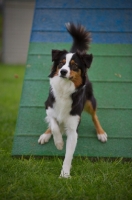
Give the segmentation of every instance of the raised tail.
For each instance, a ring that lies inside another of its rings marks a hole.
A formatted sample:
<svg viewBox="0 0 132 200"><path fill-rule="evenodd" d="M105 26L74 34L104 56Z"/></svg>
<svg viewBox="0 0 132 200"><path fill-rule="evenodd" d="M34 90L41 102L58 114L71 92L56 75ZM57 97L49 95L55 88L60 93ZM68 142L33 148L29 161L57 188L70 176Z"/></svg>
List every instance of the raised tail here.
<svg viewBox="0 0 132 200"><path fill-rule="evenodd" d="M89 49L89 45L91 41L90 33L85 29L85 27L79 24L76 26L72 23L67 23L65 24L67 29L67 30L72 37L73 39L73 44L71 48L70 52L74 53L75 52L78 50L81 52L85 52Z"/></svg>

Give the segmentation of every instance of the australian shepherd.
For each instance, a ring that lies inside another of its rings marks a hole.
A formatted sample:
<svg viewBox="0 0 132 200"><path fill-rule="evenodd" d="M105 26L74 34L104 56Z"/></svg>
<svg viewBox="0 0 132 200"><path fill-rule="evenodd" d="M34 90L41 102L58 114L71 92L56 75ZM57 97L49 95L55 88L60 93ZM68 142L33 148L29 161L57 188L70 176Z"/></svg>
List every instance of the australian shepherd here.
<svg viewBox="0 0 132 200"><path fill-rule="evenodd" d="M70 52L66 50L52 50L52 57L53 65L49 76L50 80L50 86L49 95L45 103L47 118L46 116L46 120L48 124L48 129L40 137L38 141L41 144L47 143L53 134L54 141L55 145L58 150L62 150L64 144L62 134L65 133L67 137L66 146L66 152L60 176L66 178L70 177L70 170L74 152L77 144L77 137L78 139L77 129L79 125L82 112L84 110L90 114L96 129L97 134L97 138L102 142L107 142L107 135L101 126L96 113L96 100L93 94L92 84L89 80L87 72L91 65L93 58L93 54L87 54L87 50L89 49L89 45L91 40L90 33L80 24L76 26L72 23L67 23L66 26L67 30L73 39L73 43Z"/></svg>

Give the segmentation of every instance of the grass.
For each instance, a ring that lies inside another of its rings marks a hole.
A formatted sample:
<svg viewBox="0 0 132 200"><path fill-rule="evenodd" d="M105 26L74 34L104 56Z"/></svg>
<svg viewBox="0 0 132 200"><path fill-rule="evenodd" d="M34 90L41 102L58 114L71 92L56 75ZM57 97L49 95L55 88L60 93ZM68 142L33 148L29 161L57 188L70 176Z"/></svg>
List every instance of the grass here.
<svg viewBox="0 0 132 200"><path fill-rule="evenodd" d="M2 48L2 33L3 23L3 19L1 9L0 11L0 58L1 60Z"/></svg>
<svg viewBox="0 0 132 200"><path fill-rule="evenodd" d="M18 159L11 157L12 144L16 121L22 86L22 82L24 73L24 67L20 66L7 66L1 64L0 71L0 199L3 200L9 199L10 200L19 200L23 199L38 200L36 199L45 200L50 200L54 199L59 200L120 200L132 200L132 162L125 162L121 159L116 159L115 161L99 159L95 162L93 162L87 158L78 157L73 160L71 173L72 179L60 179L58 178L63 159L57 157L51 158L43 158L39 159L32 157L26 159L22 157Z"/></svg>

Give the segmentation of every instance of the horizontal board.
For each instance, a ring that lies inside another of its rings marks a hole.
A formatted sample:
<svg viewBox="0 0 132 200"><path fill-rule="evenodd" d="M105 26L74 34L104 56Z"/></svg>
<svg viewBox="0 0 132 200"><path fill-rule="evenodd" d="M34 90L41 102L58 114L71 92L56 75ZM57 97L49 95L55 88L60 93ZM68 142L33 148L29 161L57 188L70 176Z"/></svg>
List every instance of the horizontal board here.
<svg viewBox="0 0 132 200"><path fill-rule="evenodd" d="M117 83L109 82L111 83L105 82L93 82L93 86L96 99L97 97L98 102L98 106L101 108L119 108L128 109L128 108L132 109L132 103L131 105L132 99L132 89L132 83ZM43 106L44 103L43 103L46 99L48 95L49 81L43 80L31 81L25 80L23 86L23 92L21 100L21 106ZM121 99L122 97L122 101Z"/></svg>
<svg viewBox="0 0 132 200"><path fill-rule="evenodd" d="M132 138L131 132L132 130L132 125L131 121L132 117L132 113L131 110L111 109L112 110L102 109L98 109L97 112L100 122L102 126L107 133L108 134L108 138ZM46 116L46 112L44 108L45 107L20 107L16 129L16 135L27 136L38 136L45 132L48 126L48 125L44 120ZM78 131L79 137L96 138L96 133L95 128L90 115L84 112L82 113L81 122Z"/></svg>
<svg viewBox="0 0 132 200"><path fill-rule="evenodd" d="M94 56L93 61L91 67L88 71L89 77L91 81L107 81L132 82L132 57L123 57L117 56L111 58L110 56L100 57L92 55ZM34 55L29 55L28 58L26 68L25 80L30 79L36 80L37 79L43 79L48 78L49 73L50 75L51 65L52 67L51 56L49 55L40 55L42 56Z"/></svg>
<svg viewBox="0 0 132 200"><path fill-rule="evenodd" d="M77 1L77 0L68 1L56 0L58 1L50 0L52 1L46 0L37 0L36 3L36 8L65 8L63 9L68 8L81 8L79 9L86 8L132 8L132 4L131 0L115 0L117 1L113 0L109 1L103 0L97 1L99 0L91 0L85 1L87 0L81 0Z"/></svg>
<svg viewBox="0 0 132 200"><path fill-rule="evenodd" d="M79 9L65 9L65 11L62 9L36 9L35 11L32 30L39 31L66 31L65 24L66 22L73 21L74 23L78 23L78 22L84 25L89 31L98 32L106 31L109 32L132 32L132 25L131 27L132 21L132 9L124 10L115 10L117 9L112 10L108 9L109 10L103 9L98 10L96 9L83 9L85 10Z"/></svg>
<svg viewBox="0 0 132 200"><path fill-rule="evenodd" d="M88 72L90 79L90 80L95 81L105 81L126 82L132 82L132 57L108 57L110 56L106 57L96 57L96 55L93 59L92 65L89 71Z"/></svg>
<svg viewBox="0 0 132 200"><path fill-rule="evenodd" d="M113 32L91 32L92 36L92 42L95 43L101 43L118 44L132 44L132 31L131 33L127 32L128 33L121 32L117 32L111 33ZM32 31L31 38L30 37L30 42L63 42L72 42L72 40L70 36L67 32L58 32L40 31Z"/></svg>
<svg viewBox="0 0 132 200"><path fill-rule="evenodd" d="M29 81L25 80L23 86L23 90L22 94L21 101L20 105L23 106L42 106L43 108L44 104L44 100L45 102L48 96L49 90L48 90L50 86L49 87L49 83L48 80L44 81L45 80Z"/></svg>
<svg viewBox="0 0 132 200"><path fill-rule="evenodd" d="M28 55L28 57L26 67L25 79L35 79L33 80L40 79L45 79L45 78L47 79L49 74L50 74L51 69L52 65L51 56L49 55L40 55L42 56L34 55Z"/></svg>
<svg viewBox="0 0 132 200"><path fill-rule="evenodd" d="M109 139L108 143L103 144L96 139L94 138L79 138L78 141L74 156L79 156L79 155L83 156L96 157L118 157L131 158L132 152L131 140L129 139ZM56 149L52 138L49 143L47 143L44 145L39 145L37 142L38 137L32 137L26 136L28 137L20 136L16 136L14 139L14 145L12 153L13 156L17 156L21 155L26 156L33 156L31 155L38 156L64 156L65 154L65 147L64 145L64 149L60 151Z"/></svg>
<svg viewBox="0 0 132 200"><path fill-rule="evenodd" d="M130 44L91 44L90 47L89 53L91 53L96 56L128 56L132 56L132 45ZM41 56L46 54L51 55L51 50L54 49L64 50L63 49L69 50L71 46L71 43L37 43L33 42L29 44L29 50L28 54L30 55L33 54L37 54L39 60Z"/></svg>

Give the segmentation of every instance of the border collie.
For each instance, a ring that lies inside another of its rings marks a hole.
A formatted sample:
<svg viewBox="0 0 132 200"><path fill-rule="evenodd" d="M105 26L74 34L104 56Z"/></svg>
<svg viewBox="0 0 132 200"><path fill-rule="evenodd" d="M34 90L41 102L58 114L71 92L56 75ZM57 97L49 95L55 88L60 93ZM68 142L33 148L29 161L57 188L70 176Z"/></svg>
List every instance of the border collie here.
<svg viewBox="0 0 132 200"><path fill-rule="evenodd" d="M89 49L90 39L91 41L90 34L82 25L78 24L77 26L72 23L66 23L67 30L73 39L73 43L70 52L63 50L52 50L52 57L53 65L49 76L50 80L50 89L48 98L45 103L47 118L46 116L46 120L48 124L48 128L45 133L40 136L38 143L43 144L49 141L49 140L53 134L54 143L58 150L62 150L64 142L63 141L62 134L65 133L67 137L66 146L66 152L60 176L66 178L70 177L70 170L74 152L76 147L78 135L77 132L78 124L79 126L82 111L84 110L90 114L96 129L97 134L97 138L102 142L107 142L107 135L101 126L96 113L96 101L93 92L92 85L88 78L87 71L89 69L93 59L93 54L87 54L87 50Z"/></svg>

